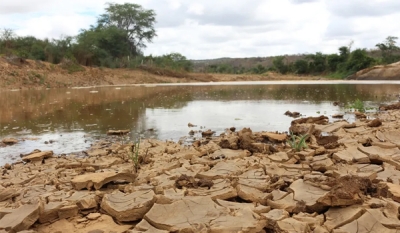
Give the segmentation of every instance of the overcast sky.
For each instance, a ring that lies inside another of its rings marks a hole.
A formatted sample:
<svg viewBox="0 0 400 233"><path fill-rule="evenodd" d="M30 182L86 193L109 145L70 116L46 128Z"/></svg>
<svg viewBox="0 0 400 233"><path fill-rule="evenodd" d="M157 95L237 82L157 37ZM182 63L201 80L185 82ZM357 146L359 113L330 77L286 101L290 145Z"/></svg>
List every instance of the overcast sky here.
<svg viewBox="0 0 400 233"><path fill-rule="evenodd" d="M148 9L153 9L157 15L156 29L158 36L144 51L146 55L160 55L177 51L190 59L204 59L224 57L261 57L287 54L310 53L320 52L331 53L336 52L338 47L347 45L354 40L353 48L372 48L388 36L400 36L400 0L394 0L213 0L204 0L200 1L186 0L115 0L110 2L121 3L129 2L139 4ZM11 28L20 36L31 35L41 38L58 38L62 35L75 35L83 28L87 28L96 22L97 16L104 12L106 0L0 0L0 28Z"/></svg>

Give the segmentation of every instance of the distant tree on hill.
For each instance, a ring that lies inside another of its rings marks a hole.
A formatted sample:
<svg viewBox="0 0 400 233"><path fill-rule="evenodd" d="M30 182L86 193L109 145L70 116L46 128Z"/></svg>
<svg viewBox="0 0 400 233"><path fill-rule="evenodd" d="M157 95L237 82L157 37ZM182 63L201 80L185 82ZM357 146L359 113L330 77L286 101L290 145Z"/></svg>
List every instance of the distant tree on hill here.
<svg viewBox="0 0 400 233"><path fill-rule="evenodd" d="M9 28L4 28L1 30L0 37L0 53L9 53L9 51L12 47L13 40L16 36L13 30Z"/></svg>
<svg viewBox="0 0 400 233"><path fill-rule="evenodd" d="M349 71L356 72L363 69L367 68L375 64L375 59L369 56L368 55L366 49L356 49L351 53L349 58L347 62L346 63L346 70Z"/></svg>
<svg viewBox="0 0 400 233"><path fill-rule="evenodd" d="M307 61L303 59L298 59L300 60L296 60L293 65L294 73L299 74L307 74L309 71L309 65Z"/></svg>
<svg viewBox="0 0 400 233"><path fill-rule="evenodd" d="M273 66L275 70L282 74L287 74L285 73L289 72L289 68L287 64L285 64L285 57L283 56L278 56L273 59Z"/></svg>
<svg viewBox="0 0 400 233"><path fill-rule="evenodd" d="M154 37L156 36L156 32L154 28L156 13L152 10L146 10L140 5L132 3L117 4L115 3L108 3L108 7L105 7L106 13L101 15L98 20L98 28L102 29L110 27L115 27L122 30L126 32L126 39L130 46L130 51L133 55L137 55L141 54L141 49L146 48L146 42L151 42Z"/></svg>
<svg viewBox="0 0 400 233"><path fill-rule="evenodd" d="M384 42L376 44L376 47L381 51L382 61L383 63L387 64L392 63L400 59L400 57L395 55L395 52L400 50L400 49L396 44L398 37L390 36L388 36Z"/></svg>

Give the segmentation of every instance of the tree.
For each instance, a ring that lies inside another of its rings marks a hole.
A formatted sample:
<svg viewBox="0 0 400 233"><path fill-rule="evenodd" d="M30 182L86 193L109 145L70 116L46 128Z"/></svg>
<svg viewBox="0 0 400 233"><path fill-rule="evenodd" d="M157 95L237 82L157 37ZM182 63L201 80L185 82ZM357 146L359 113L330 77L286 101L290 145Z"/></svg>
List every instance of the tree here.
<svg viewBox="0 0 400 233"><path fill-rule="evenodd" d="M284 61L285 59L285 57L283 56L278 56L273 59L273 66L278 72L282 74L286 74L289 70L288 64L287 66Z"/></svg>
<svg viewBox="0 0 400 233"><path fill-rule="evenodd" d="M134 56L141 54L141 49L146 47L145 42L152 42L153 37L157 36L154 27L156 21L155 17L156 15L153 10L146 10L141 6L137 4L131 3L120 4L112 3L108 3L108 7L105 7L106 13L101 15L98 20L98 28L106 28L114 26L126 32L126 39L130 45L130 51Z"/></svg>
<svg viewBox="0 0 400 233"><path fill-rule="evenodd" d="M316 73L324 73L322 72L326 71L326 55L325 55L320 52L315 53L317 54L312 54L307 56L307 58L311 60L310 64L309 65L310 71Z"/></svg>
<svg viewBox="0 0 400 233"><path fill-rule="evenodd" d="M15 37L16 37L14 32L13 30L8 28L3 28L0 34L0 52L10 53L9 52L9 48L10 50L12 46L12 42Z"/></svg>
<svg viewBox="0 0 400 233"><path fill-rule="evenodd" d="M371 66L375 63L375 61L372 57L368 56L367 51L364 49L355 49L351 54L348 61L347 60L346 65L347 71L351 71L356 72L363 69L367 68Z"/></svg>
<svg viewBox="0 0 400 233"><path fill-rule="evenodd" d="M304 74L308 73L308 66L309 66L307 61L302 59L298 59L300 60L296 60L293 65L294 72L298 74Z"/></svg>
<svg viewBox="0 0 400 233"><path fill-rule="evenodd" d="M348 59L350 52L350 48L345 46L341 46L343 47L339 47L339 56L341 57L342 61L343 62L344 62Z"/></svg>
<svg viewBox="0 0 400 233"><path fill-rule="evenodd" d="M396 41L398 38L399 37L389 36L388 36L385 41L384 43L380 43L376 44L376 48L377 46L381 52L382 56L382 60L385 64L392 63L399 59L399 57L394 54L395 52L400 50L400 49L397 45L396 47Z"/></svg>

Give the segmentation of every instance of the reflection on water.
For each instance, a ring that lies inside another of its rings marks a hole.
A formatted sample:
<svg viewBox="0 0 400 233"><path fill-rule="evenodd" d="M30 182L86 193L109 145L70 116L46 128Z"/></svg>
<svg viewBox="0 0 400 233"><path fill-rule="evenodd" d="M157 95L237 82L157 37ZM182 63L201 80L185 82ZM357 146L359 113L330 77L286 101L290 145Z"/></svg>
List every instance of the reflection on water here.
<svg viewBox="0 0 400 233"><path fill-rule="evenodd" d="M27 140L11 147L0 148L0 165L19 154L29 152L36 148L41 150L50 149L59 154L80 151L87 147L93 139L93 135L104 135L108 129L128 129L132 131L131 137L140 136L177 140L182 136L186 136L191 129L186 125L190 122L199 126L193 130L200 130L200 126L220 132L227 128L234 126L239 129L249 127L256 131L286 131L292 119L282 114L287 110L298 111L307 116L316 116L321 114L330 115L344 111L343 108L333 106L332 101L338 101L345 103L351 102L358 98L364 101L371 107L375 107L384 102L398 101L396 95L400 94L400 84L273 84L244 85L187 86L153 86L107 87L91 89L70 89L15 91L2 92L0 96L0 138L8 137L29 138ZM52 144L44 144L50 140L55 140ZM36 140L29 139L36 136Z"/></svg>

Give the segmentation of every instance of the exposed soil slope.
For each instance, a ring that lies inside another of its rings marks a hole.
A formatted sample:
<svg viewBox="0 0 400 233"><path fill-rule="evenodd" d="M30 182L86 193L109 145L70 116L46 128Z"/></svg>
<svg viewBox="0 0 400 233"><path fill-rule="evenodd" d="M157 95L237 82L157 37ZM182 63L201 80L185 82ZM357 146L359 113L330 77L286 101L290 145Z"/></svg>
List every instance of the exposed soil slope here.
<svg viewBox="0 0 400 233"><path fill-rule="evenodd" d="M376 66L359 71L355 74L348 77L347 79L364 80L400 80L400 62L396 62L388 65L382 65Z"/></svg>
<svg viewBox="0 0 400 233"><path fill-rule="evenodd" d="M49 63L38 61L18 59L8 60L5 58L0 58L0 89L11 89L20 88L24 89L35 88L52 88L82 86L107 85L136 84L147 83L166 83L199 82L248 81L275 80L290 80L317 79L317 77L305 77L290 75L283 75L271 73L267 75L238 75L216 74L192 73L183 73L146 67L135 69L114 69L86 67L75 67L75 70L80 69L81 71L71 72L71 69L66 68L65 64L54 65Z"/></svg>

